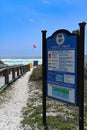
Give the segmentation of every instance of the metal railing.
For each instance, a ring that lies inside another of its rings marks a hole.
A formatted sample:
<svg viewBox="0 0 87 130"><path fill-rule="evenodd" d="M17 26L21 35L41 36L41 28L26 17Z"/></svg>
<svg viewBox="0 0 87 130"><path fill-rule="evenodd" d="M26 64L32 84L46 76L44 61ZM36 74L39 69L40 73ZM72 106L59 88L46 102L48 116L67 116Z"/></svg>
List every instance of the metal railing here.
<svg viewBox="0 0 87 130"><path fill-rule="evenodd" d="M29 64L27 65L22 65L8 66L4 68L1 68L0 71L0 91L1 91L8 85L14 81L19 78L25 73L29 71L30 71L30 67Z"/></svg>

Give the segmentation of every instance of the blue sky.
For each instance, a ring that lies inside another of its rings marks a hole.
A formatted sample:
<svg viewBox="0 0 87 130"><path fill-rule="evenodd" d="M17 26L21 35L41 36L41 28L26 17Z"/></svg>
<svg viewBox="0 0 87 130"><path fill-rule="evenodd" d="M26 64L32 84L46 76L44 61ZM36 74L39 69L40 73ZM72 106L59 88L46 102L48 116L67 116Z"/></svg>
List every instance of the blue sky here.
<svg viewBox="0 0 87 130"><path fill-rule="evenodd" d="M79 29L78 23L83 21L87 22L87 0L0 0L0 56L33 56L31 55L41 56L42 54L42 37L41 30L47 30L47 37L51 35L54 32L59 29L66 29L72 32L74 30ZM85 54L87 54L87 37L86 39L87 33L87 28L86 26L85 44ZM32 49L34 44L38 47L36 49Z"/></svg>

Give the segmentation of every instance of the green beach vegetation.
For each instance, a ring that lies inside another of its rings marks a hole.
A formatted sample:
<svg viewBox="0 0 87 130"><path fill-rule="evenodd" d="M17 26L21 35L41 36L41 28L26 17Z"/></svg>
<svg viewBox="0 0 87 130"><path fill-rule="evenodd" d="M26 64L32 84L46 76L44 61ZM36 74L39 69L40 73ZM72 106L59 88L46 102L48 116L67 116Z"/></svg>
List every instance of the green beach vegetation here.
<svg viewBox="0 0 87 130"><path fill-rule="evenodd" d="M0 64L5 64L1 61L0 59Z"/></svg>
<svg viewBox="0 0 87 130"><path fill-rule="evenodd" d="M87 67L85 67L84 70L84 78L86 81L87 77Z"/></svg>
<svg viewBox="0 0 87 130"><path fill-rule="evenodd" d="M29 90L32 94L29 98L27 103L27 107L23 109L23 115L24 117L21 123L22 125L25 129L30 127L31 129L32 130L37 130L35 129L42 130L46 130L42 123L42 67L41 65L34 69L32 75L30 76L29 83ZM72 106L55 100L48 98L47 99L46 105L47 119L47 126L49 130L78 130L79 122L79 108L77 107ZM85 106L85 120L84 124L85 126L85 130L87 130L87 106ZM87 104L87 98L85 93L85 104ZM87 71L85 71L85 79L87 74ZM86 91L87 85L87 84L86 84L85 89Z"/></svg>

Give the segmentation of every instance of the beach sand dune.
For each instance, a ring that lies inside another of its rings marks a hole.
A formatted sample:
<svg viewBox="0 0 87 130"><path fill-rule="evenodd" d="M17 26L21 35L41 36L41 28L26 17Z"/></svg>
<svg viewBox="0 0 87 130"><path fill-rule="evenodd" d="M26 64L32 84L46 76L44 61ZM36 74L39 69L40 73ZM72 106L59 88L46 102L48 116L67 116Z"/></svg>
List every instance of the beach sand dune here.
<svg viewBox="0 0 87 130"><path fill-rule="evenodd" d="M22 130L21 126L20 125L20 121L21 121L23 117L22 116L22 111L23 107L26 107L26 105L29 94L28 95L29 87L28 82L30 74L32 73L32 70L28 72L23 76L11 85L10 90L8 90L6 91L6 95L2 95L3 101L4 99L6 100L1 103L0 104L0 130ZM7 97L7 101L6 99Z"/></svg>

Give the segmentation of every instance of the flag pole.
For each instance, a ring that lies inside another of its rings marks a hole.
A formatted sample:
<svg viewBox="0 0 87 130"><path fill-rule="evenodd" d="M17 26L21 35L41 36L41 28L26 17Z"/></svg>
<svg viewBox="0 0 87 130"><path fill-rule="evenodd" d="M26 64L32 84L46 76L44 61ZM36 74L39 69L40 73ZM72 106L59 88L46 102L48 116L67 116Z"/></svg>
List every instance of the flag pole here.
<svg viewBox="0 0 87 130"><path fill-rule="evenodd" d="M34 56L33 45L32 47L32 66L33 64L34 60Z"/></svg>
<svg viewBox="0 0 87 130"><path fill-rule="evenodd" d="M32 64L35 64L33 63L34 61L34 51L33 50L36 49L36 45L35 44L32 46Z"/></svg>

